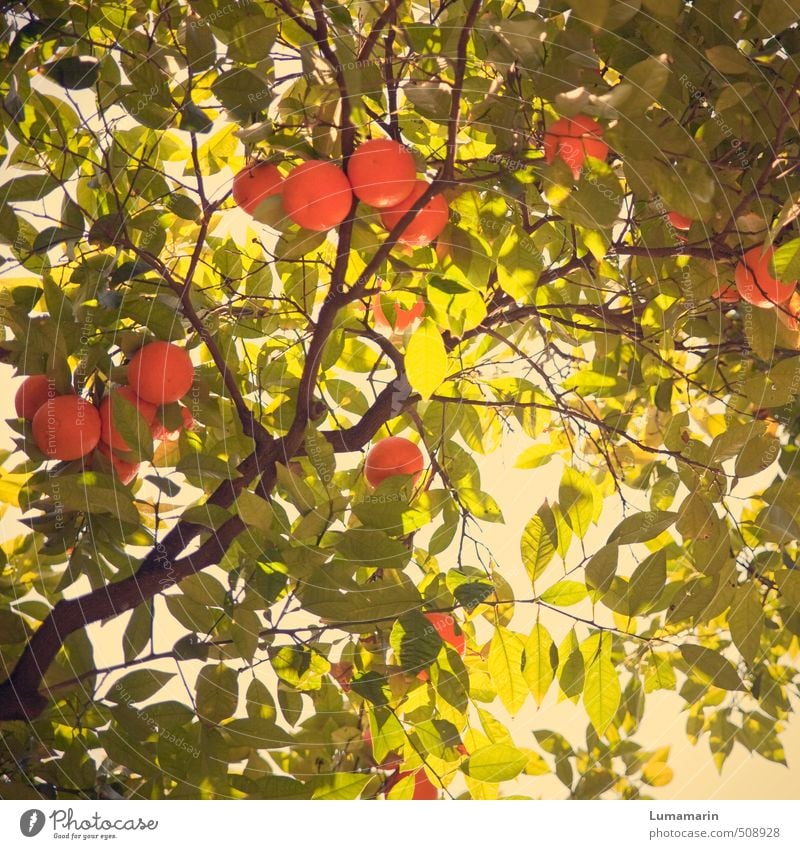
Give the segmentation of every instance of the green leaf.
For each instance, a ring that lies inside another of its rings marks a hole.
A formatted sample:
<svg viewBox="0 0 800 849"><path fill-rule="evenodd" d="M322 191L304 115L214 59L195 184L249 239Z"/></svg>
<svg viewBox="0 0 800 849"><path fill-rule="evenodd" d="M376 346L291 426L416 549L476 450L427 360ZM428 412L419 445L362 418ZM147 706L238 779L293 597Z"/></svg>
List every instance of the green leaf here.
<svg viewBox="0 0 800 849"><path fill-rule="evenodd" d="M115 392L112 397L111 410L113 426L129 449L125 456L131 455L133 463L151 459L153 456L154 446L150 427L145 419L140 413L136 405L120 394Z"/></svg>
<svg viewBox="0 0 800 849"><path fill-rule="evenodd" d="M126 674L113 684L106 698L114 702L126 704L144 701L154 695L174 677L175 673L151 669L139 669Z"/></svg>
<svg viewBox="0 0 800 849"><path fill-rule="evenodd" d="M307 785L313 789L312 798L316 800L349 800L358 799L371 781L377 777L368 774L364 775L350 772L338 772L326 775L314 776L308 779Z"/></svg>
<svg viewBox="0 0 800 849"><path fill-rule="evenodd" d="M465 507L470 513L474 517L479 520L490 522L505 522L500 509L493 497L487 493L479 490L467 489L459 489L459 497Z"/></svg>
<svg viewBox="0 0 800 849"><path fill-rule="evenodd" d="M558 582L543 592L540 597L541 601L560 607L566 607L577 604L587 597L587 590L584 584L575 581L567 580L563 580Z"/></svg>
<svg viewBox="0 0 800 849"><path fill-rule="evenodd" d="M404 671L415 673L435 662L443 646L443 642L438 632L424 615L418 611L414 610L404 614L393 625L390 636L390 644L401 667Z"/></svg>
<svg viewBox="0 0 800 849"><path fill-rule="evenodd" d="M44 481L37 487L59 502L64 510L73 510L81 512L111 514L122 521L138 526L140 522L140 517L132 496L126 487L122 487L111 476L95 472L85 472L77 475L61 475L53 479Z"/></svg>
<svg viewBox="0 0 800 849"><path fill-rule="evenodd" d="M153 613L151 603L143 602L133 610L123 636L123 649L125 662L129 662L136 658L144 649L151 638L153 622Z"/></svg>
<svg viewBox="0 0 800 849"><path fill-rule="evenodd" d="M236 500L234 508L245 524L254 529L268 534L271 528L273 515L271 506L268 501L247 490L242 490Z"/></svg>
<svg viewBox="0 0 800 849"><path fill-rule="evenodd" d="M713 505L705 495L698 491L690 493L680 506L676 523L676 529L686 540L709 539L713 537L719 525L719 518Z"/></svg>
<svg viewBox="0 0 800 849"><path fill-rule="evenodd" d="M413 389L425 399L429 399L446 378L448 370L448 361L447 354L440 331L433 321L426 317L412 335L407 347L404 361L408 380Z"/></svg>
<svg viewBox="0 0 800 849"><path fill-rule="evenodd" d="M753 582L737 586L728 617L732 638L734 643L747 663L752 665L758 654L760 646L760 641L765 622L760 595Z"/></svg>
<svg viewBox="0 0 800 849"><path fill-rule="evenodd" d="M0 609L0 644L7 645L25 642L29 635L28 630L22 617L8 610Z"/></svg>
<svg viewBox="0 0 800 849"><path fill-rule="evenodd" d="M629 616L635 616L646 611L655 604L664 588L666 581L666 552L662 549L647 557L635 570L631 576L627 590L627 612Z"/></svg>
<svg viewBox="0 0 800 849"><path fill-rule="evenodd" d="M780 442L777 437L766 434L760 434L749 439L740 452L736 460L735 469L735 475L739 478L751 476L760 473L770 466L777 459L780 449Z"/></svg>
<svg viewBox="0 0 800 849"><path fill-rule="evenodd" d="M193 103L187 102L181 109L180 129L190 132L197 133L205 133L210 132L213 127L213 122L206 112Z"/></svg>
<svg viewBox="0 0 800 849"><path fill-rule="evenodd" d="M556 548L554 539L555 531L550 522L546 522L546 515L540 509L526 525L521 540L521 557L532 583L543 573L555 555Z"/></svg>
<svg viewBox="0 0 800 849"><path fill-rule="evenodd" d="M595 486L587 477L571 467L567 467L564 471L559 488L559 505L569 525L579 538L583 538L587 532L592 521L594 512L594 494Z"/></svg>
<svg viewBox="0 0 800 849"><path fill-rule="evenodd" d="M525 642L521 635L512 632L502 626L497 626L490 644L488 659L488 671L500 699L508 712L513 715L519 711L528 696L529 688L522 672L522 664Z"/></svg>
<svg viewBox="0 0 800 849"><path fill-rule="evenodd" d="M769 270L772 275L783 282L793 282L800 279L800 239L796 238L783 243L776 248L769 261Z"/></svg>
<svg viewBox="0 0 800 849"><path fill-rule="evenodd" d="M633 65L625 71L622 82L602 98L605 102L629 115L645 112L653 103L658 102L659 98L669 82L671 71L664 57L650 57Z"/></svg>
<svg viewBox="0 0 800 849"><path fill-rule="evenodd" d="M749 73L753 68L752 63L736 48L725 45L717 45L705 50L706 57L714 69L725 75Z"/></svg>
<svg viewBox="0 0 800 849"><path fill-rule="evenodd" d="M558 664L558 654L553 641L548 631L542 624L537 622L525 644L523 675L537 704L540 707L553 680Z"/></svg>
<svg viewBox="0 0 800 849"><path fill-rule="evenodd" d="M600 30L607 17L611 4L611 0L570 0L570 4L576 19L589 25L592 29L596 31Z"/></svg>
<svg viewBox="0 0 800 849"><path fill-rule="evenodd" d="M471 777L477 780L495 783L510 780L518 776L525 768L528 762L528 757L515 747L504 743L497 743L476 749L461 766L462 771Z"/></svg>
<svg viewBox="0 0 800 849"><path fill-rule="evenodd" d="M77 90L91 88L96 84L99 75L100 67L98 60L87 56L65 57L51 62L44 66L44 72L47 77L66 89Z"/></svg>
<svg viewBox="0 0 800 849"><path fill-rule="evenodd" d="M600 596L610 588L616 572L619 553L618 545L606 545L597 552L588 562L585 569L585 579L587 588Z"/></svg>
<svg viewBox="0 0 800 849"><path fill-rule="evenodd" d="M408 563L412 553L408 546L398 540L394 540L382 531L368 528L350 528L339 539L336 545L337 554L343 559L359 565L375 568L403 569Z"/></svg>
<svg viewBox="0 0 800 849"><path fill-rule="evenodd" d="M244 717L234 719L221 726L226 736L230 736L235 745L246 746L250 748L272 750L289 746L293 743L293 738L282 729L272 720L262 717Z"/></svg>
<svg viewBox="0 0 800 849"><path fill-rule="evenodd" d="M58 188L59 184L57 180L49 175L43 174L31 174L12 179L0 187L0 198L6 203L13 202L41 200L53 191Z"/></svg>
<svg viewBox="0 0 800 849"><path fill-rule="evenodd" d="M558 679L560 688L564 696L576 702L582 693L584 684L584 659L574 629L571 629L567 636L562 642L558 650L559 660Z"/></svg>
<svg viewBox="0 0 800 849"><path fill-rule="evenodd" d="M212 724L218 723L234 714L237 708L239 696L238 689L238 676L235 670L222 663L205 665L199 673L196 684L196 705L197 713L203 721Z"/></svg>
<svg viewBox="0 0 800 849"><path fill-rule="evenodd" d="M363 698L372 703L379 706L383 706L387 705L389 701L389 697L387 693L387 679L379 675L373 671L367 671L362 675L353 677L350 683L351 689Z"/></svg>
<svg viewBox="0 0 800 849"><path fill-rule="evenodd" d="M502 289L515 300L525 301L530 299L543 268L542 258L531 238L517 227L511 227L500 247L497 256L497 268L498 282Z"/></svg>
<svg viewBox="0 0 800 849"><path fill-rule="evenodd" d="M537 468L548 463L559 450L556 446L547 444L530 446L524 450L519 456L515 464L515 468L526 469Z"/></svg>
<svg viewBox="0 0 800 849"><path fill-rule="evenodd" d="M743 685L733 664L718 652L714 650L694 644L686 644L680 646L681 655L690 668L690 673L713 685L726 690L741 690Z"/></svg>
<svg viewBox="0 0 800 849"><path fill-rule="evenodd" d="M644 511L628 517L620 522L608 538L608 543L614 542L618 545L626 545L644 542L656 537L674 524L677 514L673 512L663 511Z"/></svg>

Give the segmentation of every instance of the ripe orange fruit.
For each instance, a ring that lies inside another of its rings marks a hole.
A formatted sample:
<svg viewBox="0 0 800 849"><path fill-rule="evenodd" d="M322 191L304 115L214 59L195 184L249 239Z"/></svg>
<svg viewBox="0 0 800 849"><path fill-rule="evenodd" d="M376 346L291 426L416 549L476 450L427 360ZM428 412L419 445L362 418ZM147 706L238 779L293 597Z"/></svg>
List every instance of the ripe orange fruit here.
<svg viewBox="0 0 800 849"><path fill-rule="evenodd" d="M586 155L604 161L609 151L608 145L602 141L603 128L596 120L584 115L578 115L571 119L561 118L555 121L547 130L544 137L544 159L550 165L556 157L561 158L570 168L575 179L579 178Z"/></svg>
<svg viewBox="0 0 800 849"><path fill-rule="evenodd" d="M128 365L128 382L135 393L142 399L156 405L171 403L180 399L189 391L193 381L194 369L190 356L185 350L173 344L161 340L144 345L133 357Z"/></svg>
<svg viewBox="0 0 800 849"><path fill-rule="evenodd" d="M384 208L395 206L406 198L412 192L416 179L416 165L413 157L403 145L390 139L374 139L361 143L350 158L347 169L347 174L354 194L362 201L375 207Z"/></svg>
<svg viewBox="0 0 800 849"><path fill-rule="evenodd" d="M32 422L33 438L40 451L51 459L68 460L78 459L95 449L100 439L101 429L100 417L96 408L86 400L76 395L61 395L47 400L34 415Z"/></svg>
<svg viewBox="0 0 800 849"><path fill-rule="evenodd" d="M106 443L101 441L97 447L101 454L109 458L112 466L117 476L124 485L127 485L134 480L140 467L140 463L131 463L121 458L114 454Z"/></svg>
<svg viewBox="0 0 800 849"><path fill-rule="evenodd" d="M291 171L284 182L283 203L286 214L297 224L309 230L322 231L338 226L347 216L352 204L352 190L347 177L341 168L331 162L319 160L313 160L302 163Z"/></svg>
<svg viewBox="0 0 800 849"><path fill-rule="evenodd" d="M385 479L398 475L413 475L416 482L423 469L424 465L423 456L418 446L409 440L402 437L389 437L381 440L372 447L368 453L365 465L365 477L371 486L376 487Z"/></svg>
<svg viewBox="0 0 800 849"><path fill-rule="evenodd" d="M734 284L730 283L722 283L711 296L723 303L736 303L740 300L740 296L738 290Z"/></svg>
<svg viewBox="0 0 800 849"><path fill-rule="evenodd" d="M101 420L101 440L114 450L123 452L130 451L131 447L125 441L119 432L113 425L113 398L120 397L134 405L149 426L152 426L156 413L156 406L138 397L134 391L128 385L113 389L100 404L99 412Z"/></svg>
<svg viewBox="0 0 800 849"><path fill-rule="evenodd" d="M677 212L672 211L667 214L667 218L673 228L677 230L688 231L693 223L692 219Z"/></svg>
<svg viewBox="0 0 800 849"><path fill-rule="evenodd" d="M735 271L735 280L738 291L742 299L755 306L762 308L767 308L786 303L792 296L795 291L796 282L785 283L772 277L769 271L770 260L775 249L773 245L762 255L762 249L760 245L745 252Z"/></svg>
<svg viewBox="0 0 800 849"><path fill-rule="evenodd" d="M449 209L447 202L442 195L436 195L419 211L402 232L398 238L399 243L414 247L422 247L427 245L437 237L448 223ZM429 184L424 180L416 180L411 192L403 201L381 212L381 223L385 229L391 231L405 214L423 194L427 189Z"/></svg>
<svg viewBox="0 0 800 849"><path fill-rule="evenodd" d="M54 381L46 375L39 374L27 377L17 390L14 401L16 413L20 417L31 421L37 411L49 398L58 396Z"/></svg>
<svg viewBox="0 0 800 849"><path fill-rule="evenodd" d="M414 789L412 798L415 800L437 800L439 796L438 790L429 779L424 769L419 769L414 774Z"/></svg>
<svg viewBox="0 0 800 849"><path fill-rule="evenodd" d="M438 612L431 612L423 614L431 623L443 641L454 647L461 656L465 655L466 643L465 634L456 632L456 623L454 617L450 614Z"/></svg>
<svg viewBox="0 0 800 849"><path fill-rule="evenodd" d="M283 191L283 177L275 165L264 162L256 162L245 167L234 176L232 186L232 193L235 204L251 215L262 201L271 196L279 194Z"/></svg>
<svg viewBox="0 0 800 849"><path fill-rule="evenodd" d="M381 303L381 294L373 296L372 303L372 311L375 330L388 329L401 334L418 319L422 317L424 310L424 302L422 298L418 298L417 302L411 308L404 308L398 304L394 303L394 324L390 325L389 321L383 310Z"/></svg>

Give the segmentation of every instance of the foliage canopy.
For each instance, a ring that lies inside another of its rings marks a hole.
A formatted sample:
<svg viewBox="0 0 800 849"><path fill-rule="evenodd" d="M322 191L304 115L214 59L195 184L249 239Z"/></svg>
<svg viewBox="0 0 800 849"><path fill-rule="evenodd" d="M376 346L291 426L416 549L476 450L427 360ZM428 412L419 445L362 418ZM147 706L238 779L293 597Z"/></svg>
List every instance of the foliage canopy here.
<svg viewBox="0 0 800 849"><path fill-rule="evenodd" d="M673 689L685 703L687 736L705 739L720 770L735 744L784 763L779 733L792 711L800 643L800 475L797 452L800 333L791 304L767 310L719 300L744 250L773 243L772 273L785 282L800 277L797 1L641 0L366 2L219 0L64 3L4 3L6 39L0 51L2 358L20 374L46 373L98 404L146 338L185 344L196 366L189 404L196 427L155 445L132 403L115 405L114 423L144 470L124 487L101 458L46 464L23 420L10 420L16 447L4 453L0 493L8 519L20 511L27 532L3 542L0 578L0 797L337 798L411 796L415 780L395 774L423 769L441 793L480 799L536 792L536 777L554 772L571 798L640 797L671 779L666 749L643 750L635 737L651 693ZM403 141L431 188L449 201L449 224L434 245L405 250L363 203L333 232L306 231L280 220L279 197L264 202L253 221L232 204L230 180L255 157L287 169L314 157L346 163L359 142L372 136ZM504 521L473 457L494 452L512 429L530 442L516 462L535 480L544 466L564 463L558 492L534 492L519 547L530 590L515 599L507 569L476 541L480 524ZM586 160L577 181L568 162L542 157L543 134L558 116L597 119L612 154ZM421 443L428 464L419 485L398 477L369 490L358 453L392 433ZM582 705L587 731L570 739L538 726L527 741L512 739L504 718L558 697ZM377 332L369 303L382 289L387 318L424 300L424 318L399 334ZM109 665L96 661L102 632L84 626L125 615L124 634ZM463 657L422 612L452 613L467 640ZM626 513L602 546L588 546L614 498ZM686 234L670 226L668 211L692 219ZM166 406L164 422L177 428L181 410Z"/></svg>

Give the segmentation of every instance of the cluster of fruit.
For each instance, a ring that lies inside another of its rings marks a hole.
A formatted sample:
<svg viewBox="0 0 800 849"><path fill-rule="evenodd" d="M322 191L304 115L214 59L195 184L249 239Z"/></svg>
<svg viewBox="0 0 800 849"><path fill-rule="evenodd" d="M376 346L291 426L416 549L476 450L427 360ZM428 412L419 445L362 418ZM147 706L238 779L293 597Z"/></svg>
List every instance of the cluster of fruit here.
<svg viewBox="0 0 800 849"><path fill-rule="evenodd" d="M389 139L374 139L361 143L349 159L347 172L331 161L311 160L294 167L284 179L276 165L264 162L253 163L235 175L232 187L233 201L251 216L266 199L276 196L280 197L282 212L294 223L308 230L327 231L340 225L350 212L354 195L362 202L379 210L381 223L386 230L391 230L430 186L425 180L417 178L416 164L412 155L403 145ZM421 208L399 236L398 241L410 247L422 247L429 244L442 232L449 219L449 207L442 195L436 195Z"/></svg>
<svg viewBox="0 0 800 849"><path fill-rule="evenodd" d="M127 368L128 385L111 388L98 407L73 392L59 394L52 379L43 374L31 375L20 386L15 397L15 408L18 416L31 422L31 432L37 448L49 459L69 461L84 457L96 449L108 459L121 482L127 485L135 478L140 464L129 459L131 448L113 424L114 400L120 398L134 407L147 423L154 440L172 439L182 428L190 429L194 422L188 408L181 406L182 426L176 431L168 431L159 414L159 407L179 401L186 395L192 385L194 374L193 363L185 350L167 342L155 341L145 345L134 354Z"/></svg>
<svg viewBox="0 0 800 849"><path fill-rule="evenodd" d="M770 262L775 250L772 246L765 251L759 246L746 250L736 268L733 284L724 283L711 296L724 303L737 303L740 299L759 308L778 308L778 317L792 330L800 329L800 293L796 291L796 282L781 282L770 274ZM587 155L604 161L609 151L608 145L602 141L603 128L597 121L585 115L578 115L573 118L560 118L549 127L544 136L544 160L551 165L558 157L567 164L576 180L580 177L581 171ZM667 213L668 221L683 242L686 238L683 234L689 231L694 223L692 219L676 211L671 211Z"/></svg>

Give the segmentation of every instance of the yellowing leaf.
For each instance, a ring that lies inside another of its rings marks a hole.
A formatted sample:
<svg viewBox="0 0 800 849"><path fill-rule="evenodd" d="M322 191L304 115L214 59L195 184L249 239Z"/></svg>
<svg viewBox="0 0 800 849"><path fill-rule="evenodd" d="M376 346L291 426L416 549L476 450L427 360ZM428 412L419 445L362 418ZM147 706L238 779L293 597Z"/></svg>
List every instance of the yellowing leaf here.
<svg viewBox="0 0 800 849"><path fill-rule="evenodd" d="M515 747L501 743L484 747L474 752L462 765L461 769L468 775L476 779L494 783L513 779L527 767L529 758Z"/></svg>
<svg viewBox="0 0 800 849"><path fill-rule="evenodd" d="M531 580L533 582L543 573L555 554L555 546L553 540L553 530L547 527L541 509L528 523L525 527L521 541L521 554L523 562Z"/></svg>
<svg viewBox="0 0 800 849"><path fill-rule="evenodd" d="M537 705L541 705L554 677L558 659L558 655L551 637L547 630L541 623L537 623L525 644L525 656L523 674Z"/></svg>
<svg viewBox="0 0 800 849"><path fill-rule="evenodd" d="M421 395L423 399L429 399L447 376L448 366L447 354L441 334L438 328L430 318L426 318L412 335L407 347L405 357L406 374L413 389Z"/></svg>
<svg viewBox="0 0 800 849"><path fill-rule="evenodd" d="M654 762L652 761L647 763L642 772L642 779L647 785L658 787L667 785L673 780L673 770L666 764L658 761Z"/></svg>
<svg viewBox="0 0 800 849"><path fill-rule="evenodd" d="M512 632L501 626L496 629L491 641L488 659L488 670L493 683L502 702L510 714L516 714L524 703L530 691L522 672L522 661L525 644L521 635Z"/></svg>
<svg viewBox="0 0 800 849"><path fill-rule="evenodd" d="M611 658L612 636L607 631L598 635L594 635L582 644L582 649L590 643L597 646L596 651L586 652L583 657L586 663L583 699L588 716L598 735L602 735L611 723L619 706L621 698L621 690L616 670Z"/></svg>

